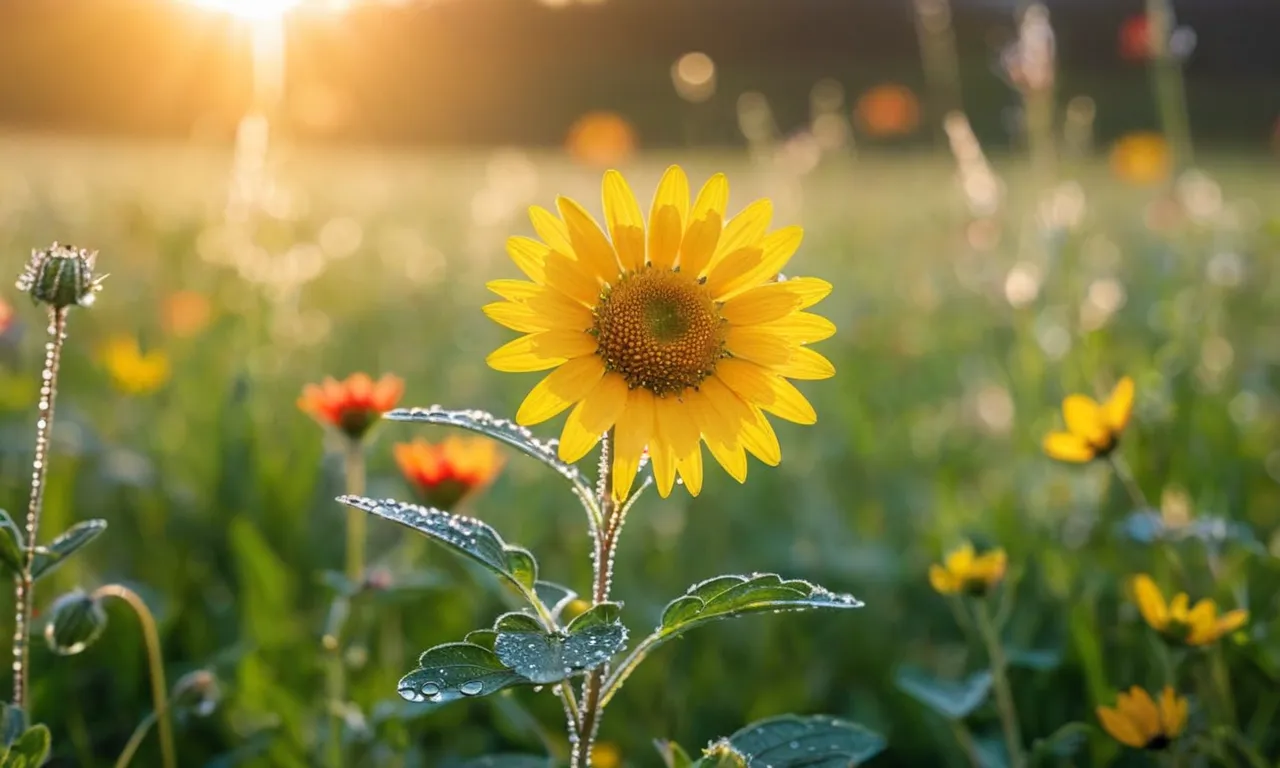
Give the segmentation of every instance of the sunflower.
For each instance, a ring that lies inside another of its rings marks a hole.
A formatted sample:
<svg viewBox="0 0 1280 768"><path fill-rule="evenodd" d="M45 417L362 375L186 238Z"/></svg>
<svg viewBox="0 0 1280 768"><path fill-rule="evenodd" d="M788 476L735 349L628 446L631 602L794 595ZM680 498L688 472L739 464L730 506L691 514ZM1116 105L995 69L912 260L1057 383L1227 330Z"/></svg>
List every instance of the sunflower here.
<svg viewBox="0 0 1280 768"><path fill-rule="evenodd" d="M702 441L729 474L742 483L747 475L747 451L771 466L781 462L780 445L764 412L804 425L816 422L816 411L788 379L825 379L835 374L831 362L805 345L834 335L833 323L805 311L830 293L831 284L815 278L783 279L779 273L800 245L802 229L792 226L768 232L773 204L759 199L726 222L728 182L721 173L708 180L692 203L685 172L673 165L661 178L646 222L623 176L611 170L603 178L603 205L608 236L580 204L564 197L557 198L559 217L535 205L529 213L540 240L515 236L507 242L508 253L530 280L495 280L487 286L505 300L484 307L490 318L524 335L489 354L488 365L503 372L553 371L534 387L517 411L518 423L538 424L571 408L558 445L560 458L571 463L582 459L608 430L614 430L612 480L615 498L627 497L647 447L660 494L670 495L677 473L692 494L699 493L703 480Z"/></svg>
<svg viewBox="0 0 1280 768"><path fill-rule="evenodd" d="M1122 692L1118 693L1115 707L1098 706L1096 710L1097 715L1107 733L1124 745L1143 750L1156 751L1166 750L1182 732L1187 720L1188 700L1176 694L1172 687L1166 686L1163 690L1158 704L1147 691L1134 685L1128 693Z"/></svg>

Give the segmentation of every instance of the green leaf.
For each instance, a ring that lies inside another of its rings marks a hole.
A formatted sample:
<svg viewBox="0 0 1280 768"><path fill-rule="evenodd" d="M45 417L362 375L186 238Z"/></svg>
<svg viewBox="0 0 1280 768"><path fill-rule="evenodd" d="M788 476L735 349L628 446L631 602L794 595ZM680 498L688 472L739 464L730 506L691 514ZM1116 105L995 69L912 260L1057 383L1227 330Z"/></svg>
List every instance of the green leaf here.
<svg viewBox="0 0 1280 768"><path fill-rule="evenodd" d="M384 414L383 418L395 421L422 423L457 427L482 434L511 446L545 464L570 481L579 497L588 500L594 498L591 484L577 468L560 460L554 442L544 442L535 438L529 430L510 421L479 410L450 411L434 405L428 408L397 409Z"/></svg>
<svg viewBox="0 0 1280 768"><path fill-rule="evenodd" d="M542 603L549 611L553 619L558 620L563 611L578 595L575 591L555 583L544 581L536 581L534 590L537 596Z"/></svg>
<svg viewBox="0 0 1280 768"><path fill-rule="evenodd" d="M44 762L47 757L51 747L51 737L50 732L44 724L38 724L26 730L20 738L11 745L3 763L4 768L39 768Z"/></svg>
<svg viewBox="0 0 1280 768"><path fill-rule="evenodd" d="M572 675L596 668L604 664L626 644L627 631L620 621L620 606L615 603L603 603L593 607L573 620L564 631L548 632L537 619L527 614L511 613L500 617L495 624L496 636L494 651L502 662L535 684L549 684L561 681Z"/></svg>
<svg viewBox="0 0 1280 768"><path fill-rule="evenodd" d="M694 764L692 760L682 747L678 743L668 740L656 739L653 744L663 759L666 768L691 768Z"/></svg>
<svg viewBox="0 0 1280 768"><path fill-rule="evenodd" d="M774 768L846 768L864 763L883 751L886 745L882 736L858 724L830 717L785 715L757 722L712 745L697 765L702 768L736 765L767 766ZM735 756L741 756L741 763L733 761Z"/></svg>
<svg viewBox="0 0 1280 768"><path fill-rule="evenodd" d="M1062 662L1062 651L1054 648L1042 649L1023 649L1011 647L1006 649L1005 655L1009 665L1037 671L1050 671L1059 667Z"/></svg>
<svg viewBox="0 0 1280 768"><path fill-rule="evenodd" d="M408 701L441 703L487 695L512 685L527 684L528 680L505 665L491 650L471 643L462 642L445 644L428 649L419 657L419 668L401 678L398 687L399 694Z"/></svg>
<svg viewBox="0 0 1280 768"><path fill-rule="evenodd" d="M24 710L11 704L3 703L0 706L0 738L6 746L11 745L21 737L28 729L28 720Z"/></svg>
<svg viewBox="0 0 1280 768"><path fill-rule="evenodd" d="M1004 741L1001 737L992 735L978 737L974 739L974 750L979 768L1009 768L1010 763L1008 755L1008 750Z"/></svg>
<svg viewBox="0 0 1280 768"><path fill-rule="evenodd" d="M37 547L32 570L32 577L37 579L53 570L66 558L93 540L107 528L106 520L95 519L80 522L73 526L44 547Z"/></svg>
<svg viewBox="0 0 1280 768"><path fill-rule="evenodd" d="M462 768L551 768L553 763L549 758L529 755L509 754L501 754L481 757L470 760L462 764Z"/></svg>
<svg viewBox="0 0 1280 768"><path fill-rule="evenodd" d="M732 618L753 613L808 610L826 608L846 609L863 607L863 603L852 596L832 593L818 586L802 580L785 581L777 574L754 574L750 576L730 575L716 577L695 585L683 596L672 601L664 609L659 631L663 635L674 636L712 620Z"/></svg>
<svg viewBox="0 0 1280 768"><path fill-rule="evenodd" d="M903 668L895 675L895 684L903 692L950 720L962 720L985 702L991 691L993 681L990 671L978 672L959 682L935 679L916 669Z"/></svg>
<svg viewBox="0 0 1280 768"><path fill-rule="evenodd" d="M1071 722L1063 725L1048 737L1036 740L1032 747L1031 760L1032 764L1052 758L1057 759L1068 759L1073 757L1086 745L1094 730L1091 725L1080 722Z"/></svg>
<svg viewBox="0 0 1280 768"><path fill-rule="evenodd" d="M0 568L12 575L20 575L25 565L25 558L24 553L25 545L22 531L5 510L0 509Z"/></svg>
<svg viewBox="0 0 1280 768"><path fill-rule="evenodd" d="M536 600L537 564L532 554L525 549L506 544L498 532L482 521L427 507L390 500L379 501L365 497L346 495L336 499L341 503L411 528L444 545L456 553L472 559L513 584L531 601Z"/></svg>

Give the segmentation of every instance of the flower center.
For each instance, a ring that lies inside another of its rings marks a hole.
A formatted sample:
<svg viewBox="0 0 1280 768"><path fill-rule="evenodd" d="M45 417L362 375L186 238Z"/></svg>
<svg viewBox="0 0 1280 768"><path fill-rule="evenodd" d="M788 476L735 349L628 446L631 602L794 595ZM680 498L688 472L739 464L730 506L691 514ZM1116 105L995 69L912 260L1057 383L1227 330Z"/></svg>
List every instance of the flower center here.
<svg viewBox="0 0 1280 768"><path fill-rule="evenodd" d="M714 372L716 362L724 356L725 328L719 313L707 290L693 278L671 270L646 267L638 271L625 274L617 284L607 289L595 311L594 333L598 341L598 350L608 370L620 373L631 388L643 387L660 396L678 393L689 387L695 387Z"/></svg>

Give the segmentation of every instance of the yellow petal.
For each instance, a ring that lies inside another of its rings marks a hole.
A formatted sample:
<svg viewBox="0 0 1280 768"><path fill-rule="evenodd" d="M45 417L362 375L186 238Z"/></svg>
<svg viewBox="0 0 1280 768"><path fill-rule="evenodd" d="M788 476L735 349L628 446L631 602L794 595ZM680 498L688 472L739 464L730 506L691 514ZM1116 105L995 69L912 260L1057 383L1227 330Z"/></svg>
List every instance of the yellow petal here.
<svg viewBox="0 0 1280 768"><path fill-rule="evenodd" d="M567 361L567 356L551 354L539 343L539 337L552 333L561 333L554 331L545 331L524 336L507 343L490 354L485 361L496 370L506 372L526 372L546 370L557 366Z"/></svg>
<svg viewBox="0 0 1280 768"><path fill-rule="evenodd" d="M526 300L526 305L544 318L550 328L581 331L587 331L593 327L595 319L591 310L558 290L548 288Z"/></svg>
<svg viewBox="0 0 1280 768"><path fill-rule="evenodd" d="M614 431L615 437L613 468L613 496L616 501L625 500L630 494L644 449L653 437L655 408L653 394L645 388L637 388L629 391L626 405L619 417Z"/></svg>
<svg viewBox="0 0 1280 768"><path fill-rule="evenodd" d="M747 464L745 452L740 443L735 425L718 411L704 392L695 390L685 394L686 400L690 405L701 434L713 456L729 475L740 483L745 482L747 471Z"/></svg>
<svg viewBox="0 0 1280 768"><path fill-rule="evenodd" d="M550 248L563 254L573 256L575 253L565 224L551 212L539 206L532 206L529 210L531 222L537 234Z"/></svg>
<svg viewBox="0 0 1280 768"><path fill-rule="evenodd" d="M1161 734L1161 726L1160 715L1155 703L1146 690L1138 686L1133 686L1130 690L1129 699L1127 708L1121 705L1121 709L1127 713L1130 721L1139 733L1143 735L1145 741L1149 741Z"/></svg>
<svg viewBox="0 0 1280 768"><path fill-rule="evenodd" d="M1173 598L1170 603L1168 610L1168 620L1171 621L1186 624L1189 620L1188 612L1189 596L1185 593L1178 593Z"/></svg>
<svg viewBox="0 0 1280 768"><path fill-rule="evenodd" d="M1180 734L1185 726L1187 714L1187 700L1179 697L1171 686L1166 686L1162 691L1160 706L1162 730L1163 734L1170 739L1175 738Z"/></svg>
<svg viewBox="0 0 1280 768"><path fill-rule="evenodd" d="M701 492L703 481L703 461L700 442L695 442L695 447L693 453L677 461L677 468L686 488L691 496L697 497Z"/></svg>
<svg viewBox="0 0 1280 768"><path fill-rule="evenodd" d="M959 581L950 574L946 569L939 565L934 564L929 567L929 581L934 590L941 594L946 595L956 594L960 589Z"/></svg>
<svg viewBox="0 0 1280 768"><path fill-rule="evenodd" d="M957 577L964 578L968 576L972 568L975 557L975 550L971 543L966 542L948 553L944 559L944 563L946 570Z"/></svg>
<svg viewBox="0 0 1280 768"><path fill-rule="evenodd" d="M597 349L598 343L594 337L587 333L575 330L562 330L556 329L532 335L534 350L538 353L548 357L560 357L567 360L594 353Z"/></svg>
<svg viewBox="0 0 1280 768"><path fill-rule="evenodd" d="M486 282L486 288L501 297L513 302L521 302L543 289L538 284L527 281L511 279L498 279Z"/></svg>
<svg viewBox="0 0 1280 768"><path fill-rule="evenodd" d="M1103 408L1107 425L1113 433L1118 433L1123 431L1127 425L1132 411L1135 391L1134 382L1130 377L1126 376L1119 381Z"/></svg>
<svg viewBox="0 0 1280 768"><path fill-rule="evenodd" d="M613 248L592 216L579 204L573 200L562 196L557 198L557 206L564 220L575 255L580 263L601 281L607 283L616 282L619 275L619 266Z"/></svg>
<svg viewBox="0 0 1280 768"><path fill-rule="evenodd" d="M1169 618L1169 614L1167 606L1161 591L1150 576L1146 574L1139 574L1132 580L1132 587L1135 601L1143 618L1149 626L1158 631L1162 631L1167 625Z"/></svg>
<svg viewBox="0 0 1280 768"><path fill-rule="evenodd" d="M744 360L731 358L720 361L717 365L715 375L744 400L780 417L801 424L814 424L817 419L816 412L800 392L786 380L770 373L758 365Z"/></svg>
<svg viewBox="0 0 1280 768"><path fill-rule="evenodd" d="M753 420L744 425L741 438L744 447L764 463L771 466L777 466L781 460L781 449L776 433L761 410L754 406L748 406Z"/></svg>
<svg viewBox="0 0 1280 768"><path fill-rule="evenodd" d="M715 174L704 184L693 206L681 246L679 264L682 271L695 277L701 276L709 265L722 232L729 191L728 183L724 174Z"/></svg>
<svg viewBox="0 0 1280 768"><path fill-rule="evenodd" d="M717 244L710 266L714 268L720 261L730 254L744 247L757 246L769 227L773 212L772 202L767 199L760 199L751 203L727 222Z"/></svg>
<svg viewBox="0 0 1280 768"><path fill-rule="evenodd" d="M655 440L650 444L655 457L655 477L659 472L656 447L661 444L669 456L673 472L680 464L692 461L694 454L699 452L699 432L689 407L672 396L655 399ZM664 486L664 478L658 478L659 490Z"/></svg>
<svg viewBox="0 0 1280 768"><path fill-rule="evenodd" d="M736 358L750 361L769 368L785 365L791 358L792 346L779 336L757 328L732 326L726 331L725 342L727 350Z"/></svg>
<svg viewBox="0 0 1280 768"><path fill-rule="evenodd" d="M702 382L701 389L708 401L731 427L736 438L745 449L770 466L776 466L781 460L780 446L771 425L759 410L748 405L717 377L712 376Z"/></svg>
<svg viewBox="0 0 1280 768"><path fill-rule="evenodd" d="M553 417L583 399L595 386L605 373L604 363L598 355L590 354L585 356L569 360L546 377L531 390L518 410L516 417L517 423L527 426L539 423Z"/></svg>
<svg viewBox="0 0 1280 768"><path fill-rule="evenodd" d="M832 292L832 284L819 278L811 277L796 277L784 281L801 299L801 309L806 309L815 305L820 302Z"/></svg>
<svg viewBox="0 0 1280 768"><path fill-rule="evenodd" d="M712 298L718 301L722 299L722 293L742 275L758 265L762 256L762 252L758 246L746 246L728 254L713 264L708 273L705 285Z"/></svg>
<svg viewBox="0 0 1280 768"><path fill-rule="evenodd" d="M584 457L598 442L602 434L614 426L626 405L628 398L628 388L623 377L616 373L606 373L595 386L572 411L562 432L559 453L561 459L571 464Z"/></svg>
<svg viewBox="0 0 1280 768"><path fill-rule="evenodd" d="M1119 742L1127 746L1140 749L1145 747L1147 741L1128 718L1115 709L1099 706L1096 711L1099 720L1106 732Z"/></svg>
<svg viewBox="0 0 1280 768"><path fill-rule="evenodd" d="M1071 395L1064 400L1063 407L1064 420L1068 431L1084 439L1095 447L1107 445L1109 432L1105 422L1102 409L1093 399L1083 395Z"/></svg>
<svg viewBox="0 0 1280 768"><path fill-rule="evenodd" d="M540 284L545 283L545 259L550 250L545 244L526 237L514 236L507 239L506 247L508 254L519 268L533 281Z"/></svg>
<svg viewBox="0 0 1280 768"><path fill-rule="evenodd" d="M547 256L545 270L546 284L588 307L594 307L600 300L601 288L596 276L580 263L558 251L551 251Z"/></svg>
<svg viewBox="0 0 1280 768"><path fill-rule="evenodd" d="M794 254L798 248L803 238L803 229L797 226L788 226L766 235L760 243L761 253L760 261L750 269L744 272L724 287L720 298L728 299L744 291L751 289L774 279Z"/></svg>
<svg viewBox="0 0 1280 768"><path fill-rule="evenodd" d="M1079 436L1066 432L1055 432L1045 436L1043 443L1043 449L1048 456L1061 461L1081 463L1091 461L1096 455L1095 449Z"/></svg>
<svg viewBox="0 0 1280 768"><path fill-rule="evenodd" d="M768 329L785 336L790 340L799 344L808 344L824 340L836 334L836 326L827 318L805 312L798 312L782 319L771 322L766 325Z"/></svg>
<svg viewBox="0 0 1280 768"><path fill-rule="evenodd" d="M787 378L802 380L819 380L829 378L835 375L835 368L829 360L820 354L806 347L793 347L790 358L784 365L774 367L773 371L777 374Z"/></svg>
<svg viewBox="0 0 1280 768"><path fill-rule="evenodd" d="M611 169L604 176L602 187L603 205L611 239L619 261L624 270L637 270L644 266L645 248L644 220L635 197L621 173Z"/></svg>
<svg viewBox="0 0 1280 768"><path fill-rule="evenodd" d="M524 333L531 333L546 330L550 328L547 318L526 305L506 301L487 304L482 309L489 318L509 329Z"/></svg>
<svg viewBox="0 0 1280 768"><path fill-rule="evenodd" d="M648 241L648 259L655 267L668 268L673 267L684 236L684 228L689 212L689 189L687 177L679 166L673 165L667 169L658 185L650 211Z"/></svg>
<svg viewBox="0 0 1280 768"><path fill-rule="evenodd" d="M756 325L781 319L798 311L801 300L793 291L788 289L787 283L770 283L747 290L734 298L727 300L721 309L721 316L730 323L736 325Z"/></svg>
<svg viewBox="0 0 1280 768"><path fill-rule="evenodd" d="M1236 609L1224 613L1217 621L1215 629L1219 637L1224 636L1234 631L1242 626L1248 621L1249 615L1248 610Z"/></svg>

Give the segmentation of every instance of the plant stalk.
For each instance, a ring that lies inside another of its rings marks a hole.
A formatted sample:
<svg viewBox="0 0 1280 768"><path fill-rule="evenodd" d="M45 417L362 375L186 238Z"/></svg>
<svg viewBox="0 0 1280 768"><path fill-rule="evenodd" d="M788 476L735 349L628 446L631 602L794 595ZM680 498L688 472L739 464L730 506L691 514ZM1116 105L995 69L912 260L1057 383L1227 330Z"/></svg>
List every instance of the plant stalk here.
<svg viewBox="0 0 1280 768"><path fill-rule="evenodd" d="M59 365L66 334L67 307L50 308L49 340L46 344L46 357L42 373L36 438L29 503L25 524L25 558L22 573L15 580L15 628L13 642L13 705L26 712L29 686L29 629L32 619L34 578L32 574L36 551L39 518L42 507L47 470L50 439L54 415Z"/></svg>
<svg viewBox="0 0 1280 768"><path fill-rule="evenodd" d="M1126 462L1119 454L1113 452L1108 456L1108 460L1112 467L1116 476L1124 486L1132 502L1137 509L1149 509L1150 505L1144 493L1138 484Z"/></svg>
<svg viewBox="0 0 1280 768"><path fill-rule="evenodd" d="M93 592L92 596L95 600L110 597L117 598L128 604L137 617L141 628L148 658L153 706L153 713L139 725L116 766L127 765L153 722L157 723L163 764L167 768L176 768L177 763L172 723L170 714L160 638L153 614L139 595L124 586L113 584L100 587Z"/></svg>
<svg viewBox="0 0 1280 768"><path fill-rule="evenodd" d="M331 721L326 748L327 761L331 768L342 768L345 764L342 734L344 723L342 710L346 694L346 674L341 637L341 624L323 639L329 656L326 672L326 697ZM367 513L349 506L347 510L345 545L345 574L352 585L358 588L364 580L367 527ZM364 495L366 488L366 469L363 440L350 438L346 441L343 455L345 486L345 492L350 495ZM337 596L336 600L347 600L346 596Z"/></svg>
<svg viewBox="0 0 1280 768"><path fill-rule="evenodd" d="M345 568L347 577L356 585L360 584L364 578L368 514L352 507L347 507L347 516ZM366 487L366 471L363 441L349 438L344 454L345 492L350 495L364 495Z"/></svg>
<svg viewBox="0 0 1280 768"><path fill-rule="evenodd" d="M998 710L1009 756L1011 768L1025 768L1025 761L1016 710L1007 678L1007 663L997 630L993 622L988 607L983 599L974 600L977 623L988 653L993 680L993 685Z"/></svg>
<svg viewBox="0 0 1280 768"><path fill-rule="evenodd" d="M1152 80L1160 121L1173 151L1174 179L1193 163L1193 153L1185 91L1180 63L1174 56L1170 48L1170 41L1175 22L1175 17L1171 0L1146 0L1146 13L1148 24L1148 40Z"/></svg>

